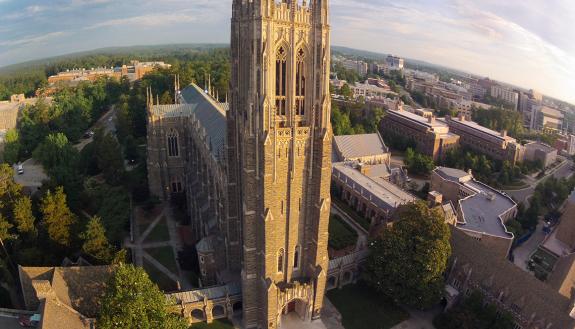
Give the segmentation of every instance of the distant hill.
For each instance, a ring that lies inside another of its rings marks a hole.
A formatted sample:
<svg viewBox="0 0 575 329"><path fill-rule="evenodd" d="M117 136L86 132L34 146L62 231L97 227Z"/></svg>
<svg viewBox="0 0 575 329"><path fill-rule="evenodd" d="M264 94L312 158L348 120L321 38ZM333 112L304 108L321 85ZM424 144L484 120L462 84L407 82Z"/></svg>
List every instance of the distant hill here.
<svg viewBox="0 0 575 329"><path fill-rule="evenodd" d="M29 61L2 67L0 67L0 73L11 73L25 69L44 67L67 60L90 56L107 56L128 55L143 59L153 59L160 58L167 55L182 55L197 51L229 47L229 44L169 44L167 45L139 46L102 48L88 51L74 53L42 59Z"/></svg>

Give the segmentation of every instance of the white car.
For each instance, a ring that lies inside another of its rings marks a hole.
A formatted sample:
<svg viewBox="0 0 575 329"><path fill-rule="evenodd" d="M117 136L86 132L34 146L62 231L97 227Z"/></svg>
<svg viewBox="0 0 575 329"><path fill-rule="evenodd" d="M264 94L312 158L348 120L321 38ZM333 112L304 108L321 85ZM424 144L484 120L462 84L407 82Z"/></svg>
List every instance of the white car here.
<svg viewBox="0 0 575 329"><path fill-rule="evenodd" d="M22 164L19 164L17 167L17 173L20 175L24 174L24 169Z"/></svg>

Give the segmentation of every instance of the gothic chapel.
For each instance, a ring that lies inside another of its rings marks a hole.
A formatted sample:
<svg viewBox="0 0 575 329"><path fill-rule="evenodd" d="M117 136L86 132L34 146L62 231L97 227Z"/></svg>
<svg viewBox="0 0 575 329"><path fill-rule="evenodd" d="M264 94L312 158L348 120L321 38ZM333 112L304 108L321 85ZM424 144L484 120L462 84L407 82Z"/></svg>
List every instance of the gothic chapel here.
<svg viewBox="0 0 575 329"><path fill-rule="evenodd" d="M330 37L328 0L234 0L231 27L231 75L229 103L220 103L213 97L209 86L205 90L193 84L177 91L177 103L170 105L154 105L151 95L148 106L148 173L151 192L167 201L174 193L185 192L195 235L203 283L209 285L236 283L241 292L243 328L279 328L283 314L295 311L305 322L319 318L323 303L328 265L327 245L330 204L331 146L329 77L330 63Z"/></svg>

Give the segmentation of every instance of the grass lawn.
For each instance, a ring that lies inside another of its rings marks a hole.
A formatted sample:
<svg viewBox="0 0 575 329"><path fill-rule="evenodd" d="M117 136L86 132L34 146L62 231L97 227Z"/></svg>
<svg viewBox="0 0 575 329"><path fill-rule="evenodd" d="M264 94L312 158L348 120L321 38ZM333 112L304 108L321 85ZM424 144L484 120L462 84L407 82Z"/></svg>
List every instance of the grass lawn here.
<svg viewBox="0 0 575 329"><path fill-rule="evenodd" d="M381 295L362 283L357 283L359 284L346 286L342 289L332 289L325 294L342 315L342 324L347 329L385 329L390 328L408 319L409 317L408 313L394 304L385 297Z"/></svg>
<svg viewBox="0 0 575 329"><path fill-rule="evenodd" d="M329 225L329 246L336 250L340 250L350 246L354 246L357 241L358 236L354 229L345 222L337 215L331 215Z"/></svg>
<svg viewBox="0 0 575 329"><path fill-rule="evenodd" d="M369 231L370 227L371 224L369 220L362 216L344 202L339 199L335 197L331 199L338 207L339 208L352 218L353 220L367 231Z"/></svg>
<svg viewBox="0 0 575 329"><path fill-rule="evenodd" d="M162 218L152 230L146 238L145 241L148 242L158 242L169 241L170 239L168 228L165 217L162 217ZM146 228L144 228L144 230L140 232L142 233L144 232Z"/></svg>
<svg viewBox="0 0 575 329"><path fill-rule="evenodd" d="M175 282L154 266L145 259L143 261L143 267L148 274L152 282L156 283L161 290L165 292L171 292L177 290L177 283Z"/></svg>
<svg viewBox="0 0 575 329"><path fill-rule="evenodd" d="M144 251L154 258L168 269L174 273L177 274L178 271L172 246L164 246L166 247L152 248L144 249Z"/></svg>
<svg viewBox="0 0 575 329"><path fill-rule="evenodd" d="M189 328L192 329L232 329L234 328L231 322L230 322L226 319L220 319L218 320L214 320L211 324L203 323L198 323L194 324Z"/></svg>

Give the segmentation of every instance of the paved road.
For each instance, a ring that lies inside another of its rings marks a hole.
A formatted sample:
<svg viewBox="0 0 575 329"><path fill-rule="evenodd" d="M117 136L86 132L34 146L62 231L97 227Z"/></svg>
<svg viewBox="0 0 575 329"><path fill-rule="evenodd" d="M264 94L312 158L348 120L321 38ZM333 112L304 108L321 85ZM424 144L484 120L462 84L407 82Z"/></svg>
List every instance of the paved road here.
<svg viewBox="0 0 575 329"><path fill-rule="evenodd" d="M21 329L24 327L21 327L17 318L6 316L7 317L1 316L0 317L0 328L5 329Z"/></svg>
<svg viewBox="0 0 575 329"><path fill-rule="evenodd" d="M554 172L539 180L533 183L530 187L518 190L506 190L505 192L511 196L520 203L526 201L529 197L533 195L536 186L541 182L552 176L556 178L567 178L574 174L572 168L574 162L570 160L566 160L554 170Z"/></svg>
<svg viewBox="0 0 575 329"><path fill-rule="evenodd" d="M94 131L94 130L99 128L103 128L105 132L109 133L111 132L115 132L115 122L116 112L113 106L112 109L107 112L92 126L90 130ZM79 151L80 151L87 145L93 141L93 137L89 137L91 138L86 138L82 140L77 144L73 146Z"/></svg>
<svg viewBox="0 0 575 329"><path fill-rule="evenodd" d="M544 223L540 222L537 227L533 235L525 242L520 246L513 250L514 264L525 271L529 272L527 268L527 262L532 254L538 247L544 239L546 235L543 231L543 224Z"/></svg>

